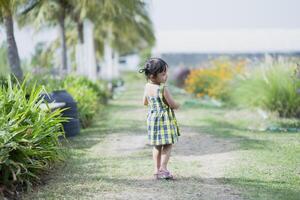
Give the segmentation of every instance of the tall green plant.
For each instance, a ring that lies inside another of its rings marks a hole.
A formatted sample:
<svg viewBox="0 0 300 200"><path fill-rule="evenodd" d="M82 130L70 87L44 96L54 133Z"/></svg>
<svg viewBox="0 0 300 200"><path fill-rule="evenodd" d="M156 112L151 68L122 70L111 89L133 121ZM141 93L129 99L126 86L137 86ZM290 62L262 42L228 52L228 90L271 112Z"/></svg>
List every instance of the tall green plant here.
<svg viewBox="0 0 300 200"><path fill-rule="evenodd" d="M63 159L63 151L60 143L58 137L64 135L61 123L67 120L61 116L61 110L56 110L52 112L49 110L44 111L39 108L44 99L40 99L40 94L44 91L43 87L37 87L35 84L28 96L25 81L21 84L18 83L13 85L11 78L8 78L7 85L1 86L0 91L0 185L4 185L11 190L14 190L14 185L19 184L25 184L29 187L32 182L38 180L40 174L51 166L55 162Z"/></svg>
<svg viewBox="0 0 300 200"><path fill-rule="evenodd" d="M297 92L300 87L300 80L295 77L294 71L296 66L291 63L277 63L279 62L266 65L262 66L256 69L246 76L237 80L233 86L232 98L235 103L247 106L261 107L268 110L278 112L281 117L300 117L300 94Z"/></svg>

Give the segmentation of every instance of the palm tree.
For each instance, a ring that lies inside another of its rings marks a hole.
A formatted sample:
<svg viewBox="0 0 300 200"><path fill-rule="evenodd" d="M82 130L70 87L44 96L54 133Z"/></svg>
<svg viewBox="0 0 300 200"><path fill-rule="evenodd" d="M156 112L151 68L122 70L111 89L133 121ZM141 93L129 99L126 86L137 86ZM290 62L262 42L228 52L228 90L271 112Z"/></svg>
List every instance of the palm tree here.
<svg viewBox="0 0 300 200"><path fill-rule="evenodd" d="M113 22L113 38L112 44L113 48L117 50L121 54L126 54L135 52L139 52L146 48L153 47L155 40L154 32L153 30L152 23L148 15L147 11L143 2L136 0L133 6L129 11L129 15L117 16ZM120 27L123 29L120 31Z"/></svg>
<svg viewBox="0 0 300 200"><path fill-rule="evenodd" d="M139 50L148 46L153 46L155 39L150 18L146 9L146 4L141 0L70 0L71 4L74 5L73 14L73 19L77 24L77 29L80 43L83 43L83 25L82 21L85 19L90 19L95 25L95 39L98 47L97 51L99 56L102 55L103 51L104 40L110 40L111 45L122 54ZM113 38L108 39L110 34Z"/></svg>
<svg viewBox="0 0 300 200"><path fill-rule="evenodd" d="M31 0L30 2L31 6L26 9L24 9L22 13L26 15L19 20L24 24L32 22L39 28L45 26L49 26L58 25L59 29L61 45L61 68L64 73L68 70L67 55L66 30L66 24L65 24L67 17L69 17L73 7L70 0Z"/></svg>
<svg viewBox="0 0 300 200"><path fill-rule="evenodd" d="M12 74L16 76L16 77L20 82L23 78L23 73L20 64L20 60L18 50L15 39L14 34L14 26L13 28L14 22L13 17L13 13L17 5L17 1L9 0L0 0L0 8L1 22L3 19L6 34L6 38L8 51L7 56L8 54L8 61L11 71Z"/></svg>
<svg viewBox="0 0 300 200"><path fill-rule="evenodd" d="M147 12L145 3L140 0L123 0L121 1L104 1L102 7L102 12L98 12L98 14L95 20L96 25L95 31L96 41L101 50L103 51L103 47L101 45L107 46L111 46L113 50L111 57L116 57L120 54L136 53L142 50L153 46L155 39L153 31L152 24ZM113 68L117 66L105 66L110 68L108 74L113 74ZM111 54L110 49L107 53ZM111 61L107 62L111 64ZM110 79L111 77L107 77Z"/></svg>
<svg viewBox="0 0 300 200"><path fill-rule="evenodd" d="M104 40L118 52L121 54L125 54L131 52L136 52L144 48L153 46L154 42L154 36L151 23L143 1L139 0L55 0L30 0L38 3L29 14L30 18L39 26L46 23L47 24L59 24L61 28L61 43L64 54L62 56L64 61L62 66L66 66L66 38L65 19L66 17L76 24L78 36L77 38L70 38L69 36L75 37L74 30L74 26L69 27L73 29L68 29L68 40L70 45L75 46L77 40L80 44L84 44L83 29L83 19L90 19L95 25L95 30L94 39L96 43L96 52L98 58L102 57L104 48ZM28 16L26 16L26 21L28 21Z"/></svg>

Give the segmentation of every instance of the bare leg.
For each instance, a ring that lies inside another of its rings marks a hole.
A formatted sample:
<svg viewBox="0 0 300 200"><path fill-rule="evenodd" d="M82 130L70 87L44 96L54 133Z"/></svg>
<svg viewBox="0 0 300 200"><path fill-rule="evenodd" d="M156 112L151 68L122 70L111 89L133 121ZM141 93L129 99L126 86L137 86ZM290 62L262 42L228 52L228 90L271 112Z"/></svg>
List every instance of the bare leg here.
<svg viewBox="0 0 300 200"><path fill-rule="evenodd" d="M172 144L167 144L169 145L163 145L161 155L161 163L160 170L167 170L167 165L171 154Z"/></svg>
<svg viewBox="0 0 300 200"><path fill-rule="evenodd" d="M153 148L153 152L154 168L154 174L157 174L161 166L161 157L162 149L162 145L158 145L160 146L154 146Z"/></svg>

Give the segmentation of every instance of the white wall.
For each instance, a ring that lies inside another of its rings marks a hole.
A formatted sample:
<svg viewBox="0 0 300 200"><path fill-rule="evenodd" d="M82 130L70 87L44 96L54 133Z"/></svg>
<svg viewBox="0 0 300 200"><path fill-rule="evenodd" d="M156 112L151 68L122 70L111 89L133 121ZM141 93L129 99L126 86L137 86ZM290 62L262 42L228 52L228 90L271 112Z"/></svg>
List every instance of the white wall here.
<svg viewBox="0 0 300 200"><path fill-rule="evenodd" d="M156 34L157 38L156 45L154 49L154 53L195 53L240 53L263 52L274 51L287 52L300 51L300 29L266 29L250 30L245 29L241 30L200 30L178 31L161 31Z"/></svg>
<svg viewBox="0 0 300 200"><path fill-rule="evenodd" d="M124 60L127 62L123 63L119 63L119 66L120 70L125 71L135 71L139 69L137 68L141 67L139 65L140 59L138 55L136 54L132 54L134 55L128 55L124 57L120 57L120 60Z"/></svg>

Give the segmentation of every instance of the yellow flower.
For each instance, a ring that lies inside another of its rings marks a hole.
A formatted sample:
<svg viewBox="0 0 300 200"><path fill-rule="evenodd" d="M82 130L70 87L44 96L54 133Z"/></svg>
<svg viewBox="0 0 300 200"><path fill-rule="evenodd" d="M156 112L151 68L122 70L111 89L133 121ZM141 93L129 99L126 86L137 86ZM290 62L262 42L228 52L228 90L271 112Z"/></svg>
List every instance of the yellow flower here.
<svg viewBox="0 0 300 200"><path fill-rule="evenodd" d="M228 82L232 80L235 75L243 73L245 68L246 62L242 61L235 62L228 60L217 59L210 62L210 68L200 68L191 70L190 74L185 81L185 88L189 93L193 93L198 97L203 97L205 94L213 98L221 98L225 95L224 90Z"/></svg>

